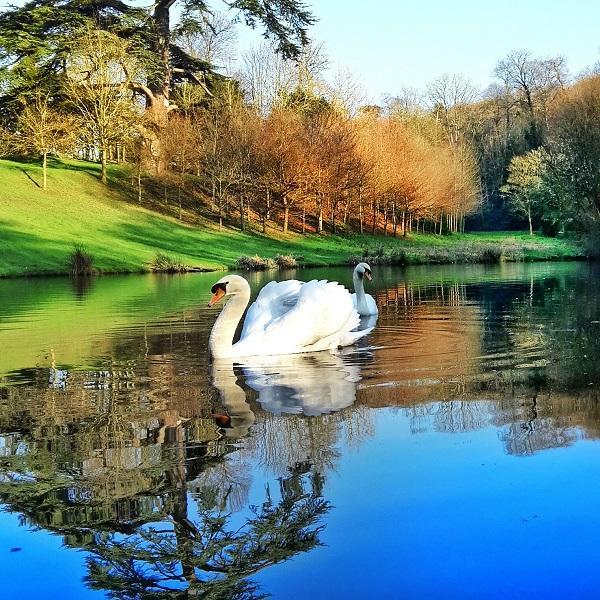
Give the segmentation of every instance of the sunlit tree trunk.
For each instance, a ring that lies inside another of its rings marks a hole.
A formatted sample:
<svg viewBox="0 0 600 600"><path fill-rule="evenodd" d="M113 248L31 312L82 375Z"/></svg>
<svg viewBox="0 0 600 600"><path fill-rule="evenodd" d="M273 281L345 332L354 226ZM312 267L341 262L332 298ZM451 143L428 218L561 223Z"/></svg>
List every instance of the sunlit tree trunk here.
<svg viewBox="0 0 600 600"><path fill-rule="evenodd" d="M46 190L47 188L47 152L44 152L43 155L43 189Z"/></svg>

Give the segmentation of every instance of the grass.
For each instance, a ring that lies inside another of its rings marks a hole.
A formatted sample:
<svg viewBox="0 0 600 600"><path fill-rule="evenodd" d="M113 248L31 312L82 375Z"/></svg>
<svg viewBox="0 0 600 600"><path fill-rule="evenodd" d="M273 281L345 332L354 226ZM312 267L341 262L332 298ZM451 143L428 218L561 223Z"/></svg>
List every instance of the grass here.
<svg viewBox="0 0 600 600"><path fill-rule="evenodd" d="M507 260L556 260L583 257L580 245L570 241L513 233L462 234L449 236L415 235L407 239L364 235L349 236L284 234L271 230L267 236L256 233L243 233L231 228L220 229L211 220L198 217L196 225L187 225L173 218L137 205L117 186L104 187L98 180L99 165L79 161L54 161L48 171L48 191L41 190L41 168L38 164L0 160L0 276L36 274L68 274L71 270L71 256L74 247L81 245L93 259L94 270L105 273L143 272L152 270L152 264L159 254L191 270L232 269L240 256L257 256L272 260L277 256L294 256L300 266L339 265L374 249L382 256L395 254L408 264L427 262L468 262L483 248L502 246L502 257ZM113 179L120 174L118 167L112 166L109 171Z"/></svg>
<svg viewBox="0 0 600 600"><path fill-rule="evenodd" d="M71 275L76 276L90 276L95 274L96 272L93 265L93 257L88 253L86 251L84 247L78 244L73 249L69 257Z"/></svg>

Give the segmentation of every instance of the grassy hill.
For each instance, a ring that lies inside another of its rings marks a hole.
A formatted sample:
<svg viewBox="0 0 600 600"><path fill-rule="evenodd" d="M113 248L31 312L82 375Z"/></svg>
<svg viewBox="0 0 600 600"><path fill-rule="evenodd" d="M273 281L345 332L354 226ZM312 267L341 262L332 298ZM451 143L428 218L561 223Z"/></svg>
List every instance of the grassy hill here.
<svg viewBox="0 0 600 600"><path fill-rule="evenodd" d="M387 237L283 234L270 228L268 236L252 233L242 233L232 228L220 229L208 218L195 217L196 223L188 226L174 218L137 205L120 186L104 186L98 182L98 165L77 161L53 162L48 173L48 191L41 190L41 167L35 164L0 159L0 276L31 274L60 274L70 272L69 257L76 245L80 245L93 256L96 269L107 273L147 271L158 252L164 253L191 267L217 269L232 267L240 255L259 255L267 257L283 254L302 255L305 264L316 265L340 264L368 249L371 255L403 249L406 262L428 262L428 256L435 262L454 262L453 248L460 247L459 260L465 259L479 245L503 245L508 258L516 256L526 260L573 258L583 254L577 244L567 241L513 233L473 234L446 236L417 235L405 240ZM118 175L118 167L112 167L113 176Z"/></svg>

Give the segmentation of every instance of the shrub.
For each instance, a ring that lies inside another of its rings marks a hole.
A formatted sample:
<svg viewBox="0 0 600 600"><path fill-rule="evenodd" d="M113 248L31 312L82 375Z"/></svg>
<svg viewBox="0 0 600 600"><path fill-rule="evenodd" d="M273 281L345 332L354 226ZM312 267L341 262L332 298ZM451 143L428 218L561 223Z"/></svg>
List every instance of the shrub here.
<svg viewBox="0 0 600 600"><path fill-rule="evenodd" d="M253 256L240 256L236 262L236 268L241 270L254 271L258 271L276 268L275 262L271 259L261 257L257 255Z"/></svg>
<svg viewBox="0 0 600 600"><path fill-rule="evenodd" d="M188 271L189 267L180 262L179 258L174 258L167 254L166 253L158 252L153 260L150 264L151 270L154 272L181 273Z"/></svg>
<svg viewBox="0 0 600 600"><path fill-rule="evenodd" d="M86 251L83 246L78 244L74 246L73 250L69 256L70 269L73 276L88 276L96 274L97 272L93 265L93 256Z"/></svg>
<svg viewBox="0 0 600 600"><path fill-rule="evenodd" d="M407 255L405 249L393 249L389 254L390 264L397 265L407 265Z"/></svg>
<svg viewBox="0 0 600 600"><path fill-rule="evenodd" d="M279 269L295 269L298 265L295 257L291 255L277 255L274 260L276 264Z"/></svg>
<svg viewBox="0 0 600 600"><path fill-rule="evenodd" d="M504 259L503 250L501 247L495 246L489 246L484 247L480 254L479 258L479 262L486 263L499 263Z"/></svg>

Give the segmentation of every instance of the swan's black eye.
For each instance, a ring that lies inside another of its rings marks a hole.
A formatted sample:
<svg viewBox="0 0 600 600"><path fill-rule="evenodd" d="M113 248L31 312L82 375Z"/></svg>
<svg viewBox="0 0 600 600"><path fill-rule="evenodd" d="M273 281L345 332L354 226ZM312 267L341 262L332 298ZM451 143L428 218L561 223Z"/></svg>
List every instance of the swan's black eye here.
<svg viewBox="0 0 600 600"><path fill-rule="evenodd" d="M366 273L370 275L372 274L371 270L370 269L366 269L365 272Z"/></svg>
<svg viewBox="0 0 600 600"><path fill-rule="evenodd" d="M226 287L229 282L220 282L222 283L217 283L213 285L211 289L211 293L215 294L219 288L223 293L226 293Z"/></svg>

